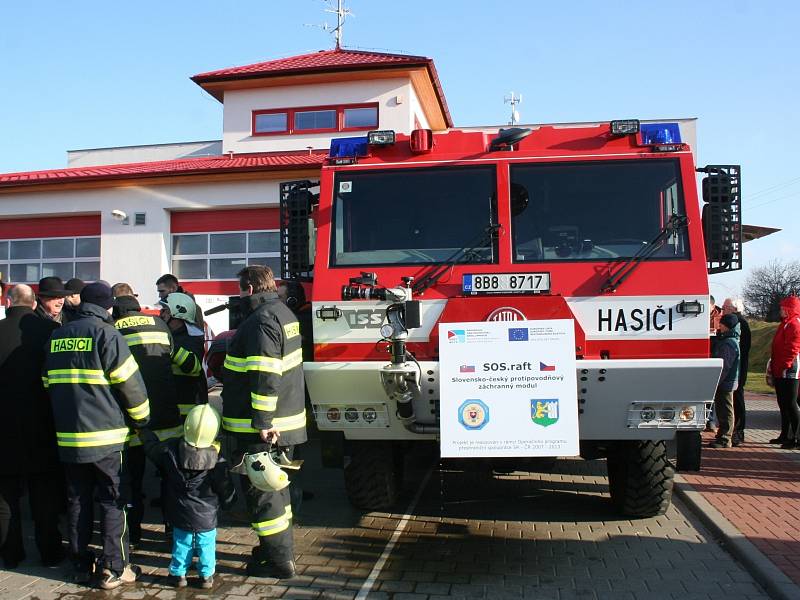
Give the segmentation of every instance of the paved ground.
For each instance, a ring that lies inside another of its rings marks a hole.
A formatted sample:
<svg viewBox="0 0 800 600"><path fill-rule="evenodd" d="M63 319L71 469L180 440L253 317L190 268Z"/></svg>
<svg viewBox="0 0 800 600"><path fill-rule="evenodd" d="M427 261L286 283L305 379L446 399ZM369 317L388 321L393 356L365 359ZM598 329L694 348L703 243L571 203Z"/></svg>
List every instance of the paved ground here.
<svg viewBox="0 0 800 600"><path fill-rule="evenodd" d="M707 500L735 527L794 582L800 585L800 469L800 450L782 450L777 446L768 444L768 440L777 436L779 427L778 411L774 397L754 395L747 396L748 416L746 442L742 447L731 449L704 449L702 472L695 474L684 474L685 480ZM707 439L711 440L714 434L707 434Z"/></svg>
<svg viewBox="0 0 800 600"><path fill-rule="evenodd" d="M395 513L360 513L349 507L344 496L340 472L317 467L313 447L306 452L305 485L317 495L298 510L295 530L298 576L288 582L244 577L242 567L255 539L247 528L227 521L219 534L217 583L211 594L195 590L177 592L164 584L168 559L157 526L148 526L144 542L133 558L147 573L138 587L102 592L65 583L67 568L44 569L27 560L16 572L0 571L0 598L108 598L226 598L378 598L409 599L465 598L610 599L751 600L768 598L750 575L719 545L681 503L676 502L665 517L633 521L618 518L609 507L603 461L560 460L555 472L545 475L511 475L493 478L489 473L448 471L422 457L411 466L408 488ZM157 515L151 508L147 516L154 523ZM417 501L408 519L403 514Z"/></svg>

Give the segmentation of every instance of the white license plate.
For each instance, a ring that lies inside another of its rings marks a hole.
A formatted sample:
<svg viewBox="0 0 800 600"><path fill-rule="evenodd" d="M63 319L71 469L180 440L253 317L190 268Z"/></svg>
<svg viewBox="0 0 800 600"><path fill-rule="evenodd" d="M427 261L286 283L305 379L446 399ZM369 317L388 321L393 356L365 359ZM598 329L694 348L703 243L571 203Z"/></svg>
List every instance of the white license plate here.
<svg viewBox="0 0 800 600"><path fill-rule="evenodd" d="M550 291L550 273L500 273L498 274L464 274L462 281L462 291L467 294L519 293L541 293Z"/></svg>

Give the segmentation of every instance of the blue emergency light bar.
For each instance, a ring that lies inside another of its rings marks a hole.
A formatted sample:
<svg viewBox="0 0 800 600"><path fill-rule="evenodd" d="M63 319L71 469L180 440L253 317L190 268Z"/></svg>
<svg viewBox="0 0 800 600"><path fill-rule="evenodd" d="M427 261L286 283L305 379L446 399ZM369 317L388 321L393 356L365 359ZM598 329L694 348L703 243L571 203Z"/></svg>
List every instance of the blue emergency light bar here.
<svg viewBox="0 0 800 600"><path fill-rule="evenodd" d="M350 137L348 138L340 138L332 139L329 152L329 158L343 158L364 157L368 156L368 137Z"/></svg>
<svg viewBox="0 0 800 600"><path fill-rule="evenodd" d="M679 144L682 142L678 123L648 123L640 125L641 141L642 145L667 144Z"/></svg>

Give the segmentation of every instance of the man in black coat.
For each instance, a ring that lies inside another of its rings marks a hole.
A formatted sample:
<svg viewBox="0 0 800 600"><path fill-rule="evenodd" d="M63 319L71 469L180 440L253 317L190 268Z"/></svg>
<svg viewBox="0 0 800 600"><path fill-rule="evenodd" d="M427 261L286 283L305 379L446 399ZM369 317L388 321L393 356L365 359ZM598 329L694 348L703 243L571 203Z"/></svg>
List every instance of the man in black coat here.
<svg viewBox="0 0 800 600"><path fill-rule="evenodd" d="M66 289L61 279L54 276L42 278L39 282L38 287L36 314L42 318L47 320L51 320L59 324L64 324L64 320L63 309L66 297L73 293Z"/></svg>
<svg viewBox="0 0 800 600"><path fill-rule="evenodd" d="M740 329L740 337L739 341L740 351L740 365L738 385L734 392L734 429L732 439L733 446L739 446L744 442L746 421L746 410L744 396L744 392L749 366L749 355L751 344L751 333L749 325L743 315L744 305L740 299L725 298L722 309L724 315L732 314L736 316Z"/></svg>
<svg viewBox="0 0 800 600"><path fill-rule="evenodd" d="M51 334L60 325L54 320L40 318L33 313L36 306L34 291L28 286L20 284L12 288L8 295L11 305L0 325L0 380L2 387L0 398L0 520L0 549L6 568L14 568L24 557L19 502L26 487L35 526L35 539L43 564L50 566L59 563L65 556L58 524L64 496L63 477L58 457L51 404L44 389L41 376L46 344Z"/></svg>

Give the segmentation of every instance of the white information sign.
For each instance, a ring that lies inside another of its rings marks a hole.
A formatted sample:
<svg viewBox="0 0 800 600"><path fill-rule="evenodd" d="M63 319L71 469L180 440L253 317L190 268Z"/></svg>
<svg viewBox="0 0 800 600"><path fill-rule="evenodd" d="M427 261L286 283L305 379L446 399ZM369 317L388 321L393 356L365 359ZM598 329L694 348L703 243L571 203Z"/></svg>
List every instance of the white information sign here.
<svg viewBox="0 0 800 600"><path fill-rule="evenodd" d="M579 454L578 418L574 322L568 319L528 321L441 323L439 328L441 457L490 457L575 456Z"/></svg>

